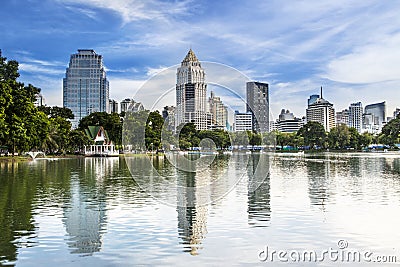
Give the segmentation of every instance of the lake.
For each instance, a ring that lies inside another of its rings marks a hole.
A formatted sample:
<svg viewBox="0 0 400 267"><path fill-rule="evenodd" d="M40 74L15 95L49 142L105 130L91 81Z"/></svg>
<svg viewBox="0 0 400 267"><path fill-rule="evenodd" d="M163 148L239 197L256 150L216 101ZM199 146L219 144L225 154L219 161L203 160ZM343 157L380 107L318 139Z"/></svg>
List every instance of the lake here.
<svg viewBox="0 0 400 267"><path fill-rule="evenodd" d="M105 158L38 159L27 162L0 162L0 265L35 266L134 266L138 265L193 266L213 265L218 266L282 266L288 263L310 266L364 266L367 262L372 266L395 266L394 261L400 262L400 153L373 153L267 154L237 154L233 155L151 157L141 156Z"/></svg>

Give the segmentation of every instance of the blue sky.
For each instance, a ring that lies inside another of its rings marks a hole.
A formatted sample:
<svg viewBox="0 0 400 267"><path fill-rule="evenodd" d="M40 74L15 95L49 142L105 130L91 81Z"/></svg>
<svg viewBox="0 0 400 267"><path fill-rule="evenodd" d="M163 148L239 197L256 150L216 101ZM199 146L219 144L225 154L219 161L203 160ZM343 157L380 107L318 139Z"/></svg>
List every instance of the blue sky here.
<svg viewBox="0 0 400 267"><path fill-rule="evenodd" d="M400 105L400 1L351 0L319 1L310 0L296 1L225 1L93 0L3 0L0 9L0 47L5 57L20 61L21 81L40 87L49 105L62 105L62 82L70 55L80 48L91 48L103 55L110 84L110 96L117 100L133 96L144 82L160 70L180 63L191 46L200 60L221 63L239 70L253 80L268 82L270 86L271 110L275 118L282 108L289 109L299 117L304 115L308 96L319 92L319 87L324 86L324 97L335 105L335 110L343 110L351 103L361 101L365 105L387 100L388 116ZM224 100L235 108L245 109L235 105L233 100L227 95ZM142 94L140 101L147 103L152 100ZM172 96L170 105L175 102Z"/></svg>

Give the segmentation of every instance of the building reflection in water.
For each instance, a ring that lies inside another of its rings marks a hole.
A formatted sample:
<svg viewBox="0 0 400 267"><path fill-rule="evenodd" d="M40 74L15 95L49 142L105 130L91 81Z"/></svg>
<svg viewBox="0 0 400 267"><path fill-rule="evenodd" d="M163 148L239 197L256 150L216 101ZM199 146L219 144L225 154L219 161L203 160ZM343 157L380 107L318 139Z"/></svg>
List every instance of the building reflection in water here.
<svg viewBox="0 0 400 267"><path fill-rule="evenodd" d="M251 155L247 171L248 171L248 224L254 227L265 227L269 226L270 216L271 212L270 197L270 156L265 154L255 154L255 153Z"/></svg>
<svg viewBox="0 0 400 267"><path fill-rule="evenodd" d="M177 181L178 185L177 190L177 202L178 224L178 233L183 242L185 252L188 252L192 255L198 255L198 250L202 248L201 243L207 232L206 223L207 225L208 205L203 199L210 197L207 185L209 184L209 177L207 176L207 172L188 172L179 170L177 173ZM198 164L198 162L194 162L191 164ZM195 169L197 166L191 166Z"/></svg>
<svg viewBox="0 0 400 267"><path fill-rule="evenodd" d="M312 205L323 206L327 201L330 196L329 190L330 168L330 163L329 159L321 158L322 159L309 160L305 162L305 167L306 165L309 186L308 187L310 201Z"/></svg>
<svg viewBox="0 0 400 267"><path fill-rule="evenodd" d="M72 254L92 255L95 252L100 251L102 244L102 235L105 231L106 221L106 195L104 183L105 177L111 174L114 168L118 168L119 158L83 158L81 168L78 172L72 173L71 177L70 198L64 209L64 223L68 234L70 238L67 242Z"/></svg>

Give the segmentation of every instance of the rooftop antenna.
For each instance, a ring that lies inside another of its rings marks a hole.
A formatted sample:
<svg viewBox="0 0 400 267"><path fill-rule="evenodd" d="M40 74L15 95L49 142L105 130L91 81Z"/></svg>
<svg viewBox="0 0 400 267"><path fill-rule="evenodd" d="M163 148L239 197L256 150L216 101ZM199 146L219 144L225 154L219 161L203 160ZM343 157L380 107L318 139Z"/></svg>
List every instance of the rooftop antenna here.
<svg viewBox="0 0 400 267"><path fill-rule="evenodd" d="M323 96L323 90L321 85L320 92L320 97L322 100Z"/></svg>

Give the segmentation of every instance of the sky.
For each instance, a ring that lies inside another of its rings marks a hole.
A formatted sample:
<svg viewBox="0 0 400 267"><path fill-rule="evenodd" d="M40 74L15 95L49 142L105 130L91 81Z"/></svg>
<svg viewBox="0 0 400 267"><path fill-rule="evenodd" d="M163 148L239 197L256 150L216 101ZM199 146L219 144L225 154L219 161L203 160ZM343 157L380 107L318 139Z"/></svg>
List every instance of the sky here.
<svg viewBox="0 0 400 267"><path fill-rule="evenodd" d="M93 49L103 56L110 85L110 97L118 101L130 97L144 103L148 110L154 101L154 96L141 88L154 75L169 68L172 81L177 67L191 47L201 62L214 62L241 73L250 80L269 83L271 112L274 119L282 109L288 109L298 117L304 116L308 97L312 94L318 94L320 86L324 87L324 98L333 103L337 111L345 109L352 103L360 101L365 105L385 101L387 105L387 116L391 116L395 108L400 107L400 1L351 0L319 1L309 0L287 1L274 0L222 1L100 0L3 0L0 9L0 48L5 58L17 60L20 64L20 81L40 87L48 105L62 105L62 80L71 55L79 49ZM231 95L215 89L230 109L246 110L244 104L233 99ZM175 105L174 94L170 87L157 89L169 91L169 95L162 104ZM245 82L237 81L238 94L245 97ZM205 70L208 77L219 76L211 68Z"/></svg>

